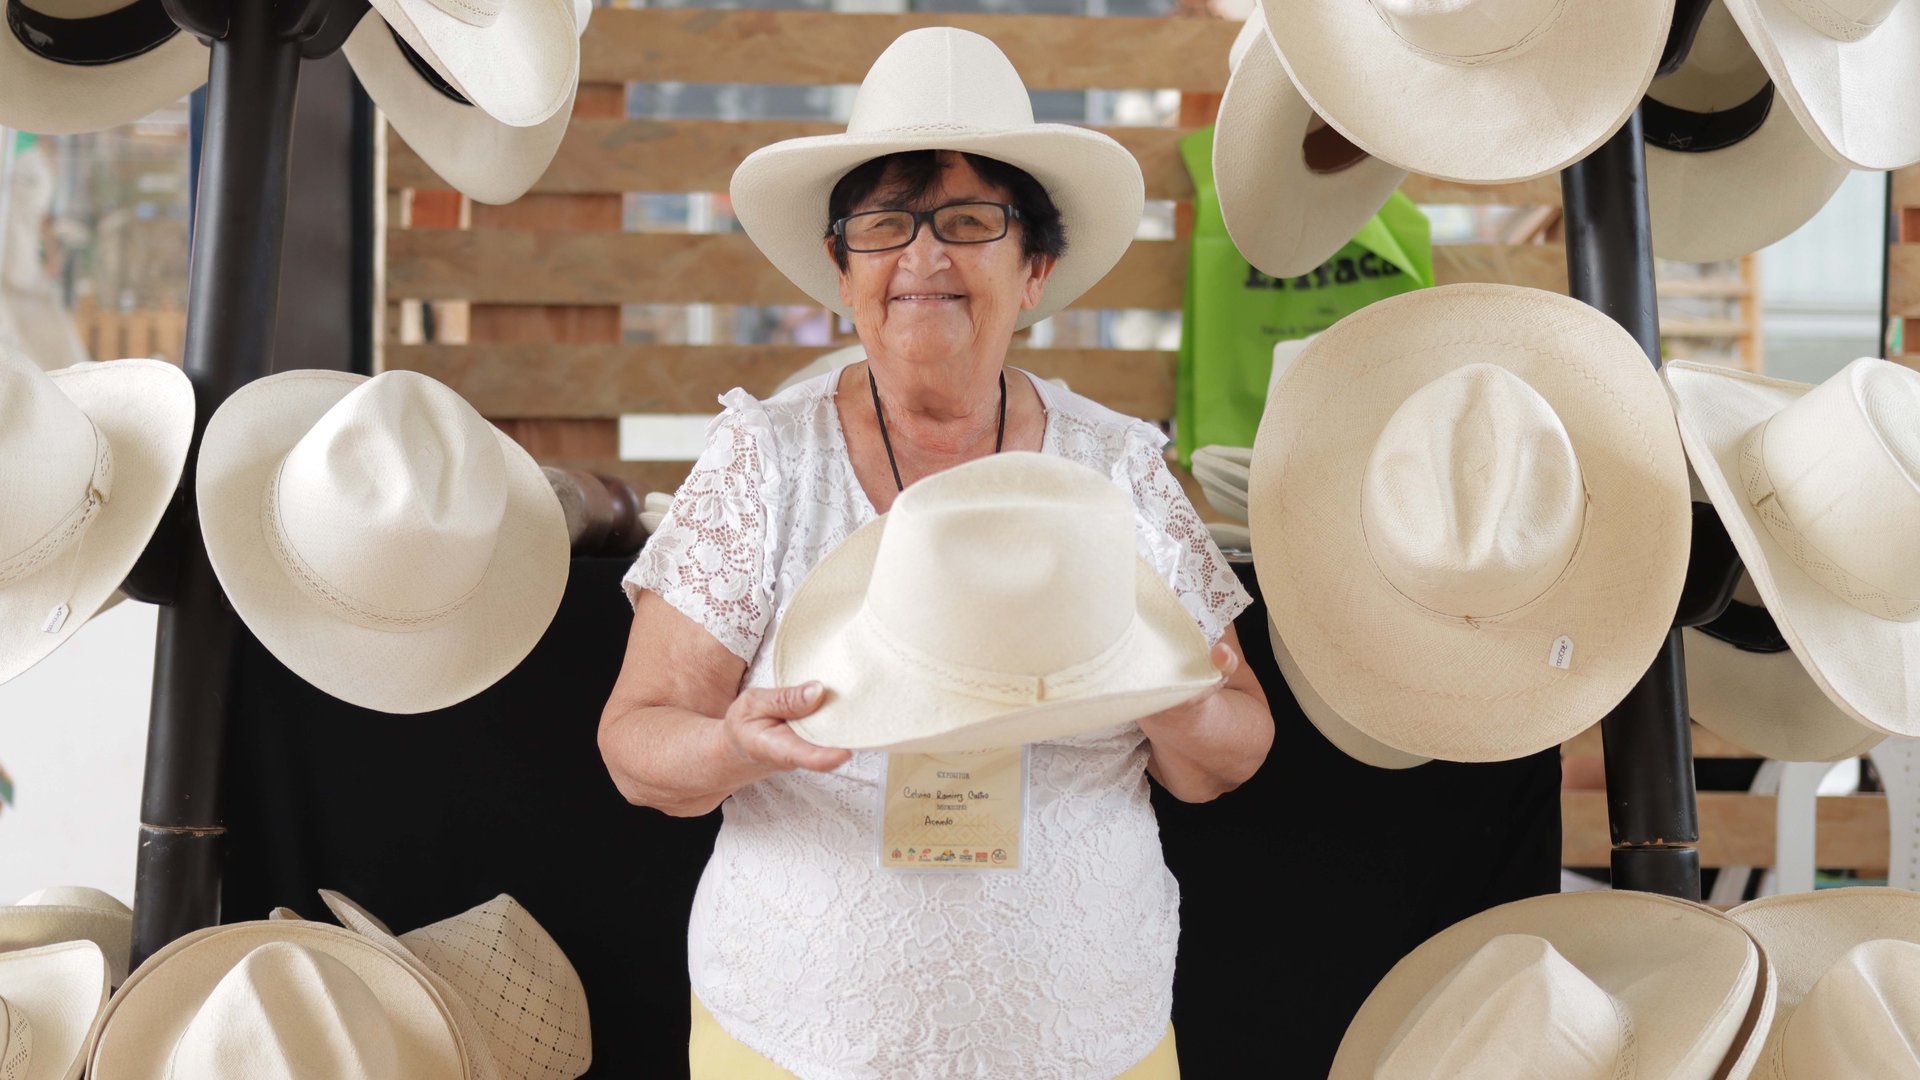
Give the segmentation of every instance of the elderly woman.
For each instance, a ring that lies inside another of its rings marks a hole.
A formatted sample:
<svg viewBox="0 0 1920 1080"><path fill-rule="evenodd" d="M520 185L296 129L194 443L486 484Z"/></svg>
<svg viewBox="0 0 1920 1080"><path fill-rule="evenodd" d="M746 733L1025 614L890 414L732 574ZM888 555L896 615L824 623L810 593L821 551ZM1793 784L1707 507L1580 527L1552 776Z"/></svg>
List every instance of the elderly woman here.
<svg viewBox="0 0 1920 1080"><path fill-rule="evenodd" d="M903 35L876 63L859 92L848 134L782 142L750 156L733 178L734 208L754 241L805 291L853 320L866 357L760 402L734 389L675 505L625 581L635 612L624 668L601 722L600 747L613 779L630 802L689 817L724 807L724 823L695 900L689 932L694 1078L1177 1077L1169 1018L1179 890L1163 864L1145 773L1186 801L1210 800L1242 783L1263 761L1274 734L1264 695L1240 659L1231 620L1249 601L1163 461L1163 433L1005 364L1015 330L1066 305L1107 272L1132 240L1143 204L1140 169L1122 147L1087 129L1033 123L1024 85L993 43L965 31L932 28ZM1134 500L1136 543L1210 640L1223 683L1203 698L1135 722L1031 747L1025 863L1019 871L897 871L878 866L875 824L888 754L813 746L787 726L812 712L832 687L772 684L772 640L794 591L816 562L918 480L1001 450L1042 451L1097 469Z"/></svg>

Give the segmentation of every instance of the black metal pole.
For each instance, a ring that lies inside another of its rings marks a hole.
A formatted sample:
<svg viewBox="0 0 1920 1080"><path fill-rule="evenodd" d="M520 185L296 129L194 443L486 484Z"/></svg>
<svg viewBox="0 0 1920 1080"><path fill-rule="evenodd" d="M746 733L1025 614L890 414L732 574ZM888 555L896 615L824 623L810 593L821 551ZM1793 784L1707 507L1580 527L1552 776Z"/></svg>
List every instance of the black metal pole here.
<svg viewBox="0 0 1920 1080"><path fill-rule="evenodd" d="M218 923L223 821L220 791L228 681L237 625L211 568L196 524L193 474L205 421L235 389L268 371L277 312L281 241L288 189L290 140L300 61L300 42L286 35L279 5L238 0L230 5L224 36L212 41L205 135L194 226L184 367L195 384L199 411L188 466L177 584L171 604L160 611L136 876L133 961L136 965L177 936Z"/></svg>

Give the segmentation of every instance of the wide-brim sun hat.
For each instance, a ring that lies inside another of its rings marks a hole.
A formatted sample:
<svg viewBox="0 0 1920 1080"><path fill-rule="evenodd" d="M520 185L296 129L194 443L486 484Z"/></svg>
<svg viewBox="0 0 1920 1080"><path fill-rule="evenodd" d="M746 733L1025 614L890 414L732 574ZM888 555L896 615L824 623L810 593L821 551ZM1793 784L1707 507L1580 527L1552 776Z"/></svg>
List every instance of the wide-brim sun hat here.
<svg viewBox="0 0 1920 1080"><path fill-rule="evenodd" d="M572 102L579 80L579 33L573 0L372 0L372 7L421 58L476 107L508 126L532 127L546 121Z"/></svg>
<svg viewBox="0 0 1920 1080"><path fill-rule="evenodd" d="M77 940L89 940L98 946L106 958L112 985L122 984L129 973L132 930L132 911L104 891L84 887L60 886L34 891L9 906L0 907L0 952Z"/></svg>
<svg viewBox="0 0 1920 1080"><path fill-rule="evenodd" d="M1507 760L1557 745L1599 720L1638 683L1666 639L1684 580L1692 526L1685 460L1659 378L1634 338L1597 310L1565 296L1505 285L1461 284L1410 293L1373 303L1324 331L1297 359L1270 397L1255 443L1248 508L1255 560L1272 617L1301 672L1338 715L1370 737L1408 754L1457 761Z"/></svg>
<svg viewBox="0 0 1920 1080"><path fill-rule="evenodd" d="M1283 63L1308 105L1359 148L1406 170L1456 182L1485 184L1515 182L1543 176L1579 160L1617 131L1634 111L1655 72L1669 30L1674 0L1596 3L1561 0L1261 0Z"/></svg>
<svg viewBox="0 0 1920 1080"><path fill-rule="evenodd" d="M130 122L180 101L207 80L211 52L192 35L175 25L159 0L6 0L6 18L0 21L0 126L48 135L90 132Z"/></svg>
<svg viewBox="0 0 1920 1080"><path fill-rule="evenodd" d="M1920 737L1920 482L1920 373L1880 359L1863 357L1815 387L1704 364L1674 362L1665 372L1690 462L1781 635L1827 699L1861 725L1889 735Z"/></svg>
<svg viewBox="0 0 1920 1080"><path fill-rule="evenodd" d="M108 968L100 949L90 941L72 941L26 949L0 952L0 1074L11 1080L78 1080L86 1062L86 1051L108 1000Z"/></svg>
<svg viewBox="0 0 1920 1080"><path fill-rule="evenodd" d="M817 564L796 590L774 639L773 677L779 686L819 680L827 691L817 710L788 724L795 733L815 744L861 750L968 752L1039 742L1135 721L1198 697L1221 683L1206 638L1170 586L1136 551L1131 498L1108 477L1077 463L1037 453L1007 451L924 478L899 496L889 513L861 527Z"/></svg>
<svg viewBox="0 0 1920 1080"><path fill-rule="evenodd" d="M421 374L396 370L373 377L301 369L259 379L235 392L208 423L198 462L199 510L210 561L236 612L272 655L307 682L348 703L389 713L416 713L450 706L484 690L516 667L540 640L558 608L569 570L569 540L563 511L540 467L516 442L483 419L452 390Z"/></svg>
<svg viewBox="0 0 1920 1080"><path fill-rule="evenodd" d="M1340 250L1371 219L1405 178L1405 170L1365 154L1318 116L1293 84L1275 51L1262 7L1254 7L1230 53L1230 75L1219 105L1213 144L1213 178L1222 218L1235 246L1252 266L1273 277L1289 278L1309 273Z"/></svg>
<svg viewBox="0 0 1920 1080"><path fill-rule="evenodd" d="M1418 1076L1546 1075L1576 1080L1717 1080L1746 1047L1740 1042L1764 988L1761 950L1739 925L1703 905L1632 891L1594 891L1543 896L1504 904L1456 923L1410 952L1380 981L1352 1020L1333 1063L1329 1080L1396 1080Z"/></svg>
<svg viewBox="0 0 1920 1080"><path fill-rule="evenodd" d="M1304 715L1328 742L1353 759L1378 768L1398 770L1415 767L1430 762L1431 758L1398 750L1369 736L1346 721L1318 693L1300 670L1270 617L1268 621L1269 642L1278 669Z"/></svg>
<svg viewBox="0 0 1920 1080"><path fill-rule="evenodd" d="M1915 0L1724 0L1773 79L1778 93L1825 154L1858 170L1889 171L1920 162L1920 67L1913 60L1920 52L1920 3Z"/></svg>
<svg viewBox="0 0 1920 1080"><path fill-rule="evenodd" d="M387 23L376 11L368 10L342 47L358 78L401 138L443 180L475 201L492 204L512 202L529 190L550 166L570 122L578 80L570 82L564 104L547 119L533 126L517 127L500 122L480 108L449 96L417 71ZM572 0L579 33L584 33L592 7L588 0Z"/></svg>
<svg viewBox="0 0 1920 1080"><path fill-rule="evenodd" d="M1068 243L1034 308L1020 313L1015 326L1022 329L1059 311L1088 291L1116 265L1135 237L1144 207L1144 182L1137 159L1110 137L1080 126L1033 122L1031 101L1016 69L995 44L977 33L946 27L912 30L894 41L875 62L858 90L845 133L785 140L754 151L734 171L729 190L736 219L763 254L812 300L845 317L853 313L839 298L839 271L824 242L830 193L845 173L870 160L902 151L942 150L970 153L1019 167L1042 185L1060 213Z"/></svg>
<svg viewBox="0 0 1920 1080"><path fill-rule="evenodd" d="M1655 255L1671 260L1707 262L1736 258L1768 246L1797 230L1824 206L1848 174L1847 167L1823 152L1784 101L1722 0L1712 0L1680 69L1651 83L1642 112L1652 241Z"/></svg>
<svg viewBox="0 0 1920 1080"><path fill-rule="evenodd" d="M260 1069L276 1065L272 1080L292 1080L286 1068L348 1068L347 1062L315 1060L322 1048L337 1054L352 1052L351 1036L367 1034L393 1076L416 1080L465 1080L469 1074L450 1017L433 988L387 950L343 928L294 920L247 922L209 928L180 937L148 958L113 996L104 1012L90 1058L88 1076L94 1080L173 1080L185 1039L195 1059L216 1061L233 1076L266 1076Z"/></svg>
<svg viewBox="0 0 1920 1080"><path fill-rule="evenodd" d="M192 385L180 368L149 358L84 363L49 373L25 358L0 350L0 531L0 684L18 676L73 636L108 602L138 561L173 500L185 462L194 423L195 403Z"/></svg>

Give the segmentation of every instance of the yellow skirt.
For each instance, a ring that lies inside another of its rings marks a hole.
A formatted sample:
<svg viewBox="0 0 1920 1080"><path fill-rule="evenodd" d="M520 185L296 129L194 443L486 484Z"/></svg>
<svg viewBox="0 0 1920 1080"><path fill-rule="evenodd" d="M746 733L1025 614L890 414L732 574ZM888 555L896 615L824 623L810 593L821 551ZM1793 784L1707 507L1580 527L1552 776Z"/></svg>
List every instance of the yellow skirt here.
<svg viewBox="0 0 1920 1080"><path fill-rule="evenodd" d="M798 1080L793 1074L728 1035L694 995L691 999L691 1033L689 1045L690 1080ZM1178 1080L1179 1074L1173 1029L1169 1024L1166 1036L1145 1058L1113 1080Z"/></svg>

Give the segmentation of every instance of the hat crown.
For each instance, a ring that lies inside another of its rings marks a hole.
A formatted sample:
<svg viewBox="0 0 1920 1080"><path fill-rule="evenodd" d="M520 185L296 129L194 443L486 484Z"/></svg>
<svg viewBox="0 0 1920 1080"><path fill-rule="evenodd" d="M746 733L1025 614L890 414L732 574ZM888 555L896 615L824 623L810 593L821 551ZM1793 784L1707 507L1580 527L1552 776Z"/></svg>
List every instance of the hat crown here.
<svg viewBox="0 0 1920 1080"><path fill-rule="evenodd" d="M382 1080L401 1080L400 1055L393 1023L373 991L348 966L330 955L290 942L274 942L254 948L220 979L183 1031L174 1047L165 1076L182 1080L285 1080L305 1076L335 1076Z"/></svg>
<svg viewBox="0 0 1920 1080"><path fill-rule="evenodd" d="M515 0L425 0L428 4L454 19L467 25L482 28L492 26L498 19L503 8Z"/></svg>
<svg viewBox="0 0 1920 1080"><path fill-rule="evenodd" d="M1630 1028L1620 1005L1542 937L1504 933L1489 940L1452 971L1422 999L1390 1043L1373 1074L1377 1080L1438 1080L1442 1078L1509 1080L1547 1076L1569 1080L1615 1080L1621 1059L1631 1052Z"/></svg>
<svg viewBox="0 0 1920 1080"><path fill-rule="evenodd" d="M1742 454L1748 498L1797 564L1841 599L1872 615L1904 621L1920 620L1920 373L1882 359L1862 357L1773 416L1749 438Z"/></svg>
<svg viewBox="0 0 1920 1080"><path fill-rule="evenodd" d="M421 374L395 370L366 381L335 404L290 450L266 493L268 536L289 575L309 594L342 617L373 630L404 631L438 624L460 609L482 581L492 559L506 506L506 460L494 429L451 389Z"/></svg>
<svg viewBox="0 0 1920 1080"><path fill-rule="evenodd" d="M24 1010L9 1003L4 996L0 996L0 1080L27 1080L32 1054L32 1027Z"/></svg>
<svg viewBox="0 0 1920 1080"><path fill-rule="evenodd" d="M1444 616L1479 620L1503 615L1539 599L1562 576L1577 550L1584 526L1586 497L1582 476L1568 432L1549 403L1520 377L1497 365L1476 362L1455 369L1409 395L1388 420L1376 442L1363 478L1362 524L1369 553L1390 585L1417 605Z"/></svg>
<svg viewBox="0 0 1920 1080"><path fill-rule="evenodd" d="M1371 0L1376 12L1396 35L1418 50L1447 61L1468 64L1485 62L1518 54L1550 26L1569 0Z"/></svg>
<svg viewBox="0 0 1920 1080"><path fill-rule="evenodd" d="M900 495L887 517L865 600L866 612L889 639L943 662L994 674L1041 678L1094 661L1120 642L1135 620L1137 578L1132 501L1105 476L1077 463L1036 453L1010 452L979 460L924 479Z"/></svg>
<svg viewBox="0 0 1920 1080"><path fill-rule="evenodd" d="M1647 93L1659 102L1695 112L1711 113L1727 110L1751 100L1768 85L1770 75L1723 1L1708 6L1685 60L1676 72L1656 79Z"/></svg>
<svg viewBox="0 0 1920 1080"><path fill-rule="evenodd" d="M1857 944L1820 976L1798 1007L1783 1022L1779 1036L1779 1058L1786 1077L1868 1076L1891 1077L1920 1075L1920 1055L1916 1055L1913 1033L1920 1030L1920 943L1883 939Z"/></svg>
<svg viewBox="0 0 1920 1080"><path fill-rule="evenodd" d="M54 886L30 893L16 901L16 907L49 906L91 909L117 915L131 916L131 910L116 898L102 890L81 886Z"/></svg>
<svg viewBox="0 0 1920 1080"><path fill-rule="evenodd" d="M876 60L856 94L847 130L849 135L910 130L999 131L1033 126L1031 99L1017 71L997 45L978 33L947 27L916 29L900 36Z"/></svg>
<svg viewBox="0 0 1920 1080"><path fill-rule="evenodd" d="M161 0L26 0L24 6L38 13L56 18L74 20L91 18L107 14L145 2L158 4Z"/></svg>
<svg viewBox="0 0 1920 1080"><path fill-rule="evenodd" d="M49 375L18 352L0 349L0 508L0 586L36 571L54 555L71 546L94 509L109 495L111 458L105 441L88 417Z"/></svg>
<svg viewBox="0 0 1920 1080"><path fill-rule="evenodd" d="M1903 0L1785 0L1786 6L1817 31L1834 40L1845 42L1857 41L1869 35L1894 12Z"/></svg>

